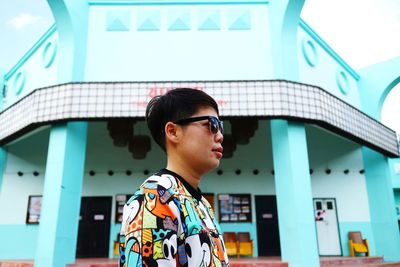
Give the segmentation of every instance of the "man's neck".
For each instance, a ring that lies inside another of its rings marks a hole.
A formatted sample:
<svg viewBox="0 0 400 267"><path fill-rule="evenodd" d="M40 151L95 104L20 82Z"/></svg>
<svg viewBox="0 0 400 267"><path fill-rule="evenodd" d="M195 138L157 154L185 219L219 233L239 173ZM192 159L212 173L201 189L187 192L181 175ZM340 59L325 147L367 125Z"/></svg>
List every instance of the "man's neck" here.
<svg viewBox="0 0 400 267"><path fill-rule="evenodd" d="M197 189L199 185L200 181L201 178L199 174L187 167L187 165L181 163L176 161L177 160L172 160L168 158L167 166L166 168L171 171L176 173L182 177L186 181L195 189Z"/></svg>

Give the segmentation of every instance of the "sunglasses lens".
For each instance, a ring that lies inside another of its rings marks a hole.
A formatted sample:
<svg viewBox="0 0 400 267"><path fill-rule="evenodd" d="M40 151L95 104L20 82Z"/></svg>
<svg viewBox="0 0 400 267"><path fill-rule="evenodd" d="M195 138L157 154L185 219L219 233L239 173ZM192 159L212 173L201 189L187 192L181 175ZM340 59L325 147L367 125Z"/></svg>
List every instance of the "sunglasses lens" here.
<svg viewBox="0 0 400 267"><path fill-rule="evenodd" d="M213 134L216 134L219 129L222 134L223 134L223 129L222 122L217 119L218 118L211 117L210 120L210 129Z"/></svg>
<svg viewBox="0 0 400 267"><path fill-rule="evenodd" d="M211 131L214 135L215 134L218 132L218 127L216 123L215 122L211 122Z"/></svg>

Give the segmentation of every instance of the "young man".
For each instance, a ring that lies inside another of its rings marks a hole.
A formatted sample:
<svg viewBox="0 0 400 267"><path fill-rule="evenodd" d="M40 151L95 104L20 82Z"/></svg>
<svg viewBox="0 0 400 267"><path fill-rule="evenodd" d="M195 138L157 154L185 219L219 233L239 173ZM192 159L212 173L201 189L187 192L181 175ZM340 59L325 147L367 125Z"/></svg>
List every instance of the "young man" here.
<svg viewBox="0 0 400 267"><path fill-rule="evenodd" d="M128 267L135 266L186 266L190 267L207 266L229 266L222 235L210 205L202 195L198 186L203 175L217 167L222 157L223 125L219 118L218 106L214 99L202 91L191 89L174 89L164 95L153 98L149 103L146 110L146 118L148 127L155 142L161 146L167 155L167 166L147 179L127 203L124 208L123 219L120 235L120 266Z"/></svg>

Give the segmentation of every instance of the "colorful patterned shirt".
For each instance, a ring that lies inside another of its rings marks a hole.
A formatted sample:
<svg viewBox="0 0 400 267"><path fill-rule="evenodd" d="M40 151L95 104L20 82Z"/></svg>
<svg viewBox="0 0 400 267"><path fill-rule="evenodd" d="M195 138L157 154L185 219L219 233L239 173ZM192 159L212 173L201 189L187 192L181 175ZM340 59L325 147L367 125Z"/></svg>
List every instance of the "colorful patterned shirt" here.
<svg viewBox="0 0 400 267"><path fill-rule="evenodd" d="M120 267L145 266L185 266L189 267L212 266L229 266L228 260L221 232L215 219L213 211L207 200L201 195L201 191L195 189L176 173L164 169L145 180L139 189L128 201L124 207L120 236Z"/></svg>

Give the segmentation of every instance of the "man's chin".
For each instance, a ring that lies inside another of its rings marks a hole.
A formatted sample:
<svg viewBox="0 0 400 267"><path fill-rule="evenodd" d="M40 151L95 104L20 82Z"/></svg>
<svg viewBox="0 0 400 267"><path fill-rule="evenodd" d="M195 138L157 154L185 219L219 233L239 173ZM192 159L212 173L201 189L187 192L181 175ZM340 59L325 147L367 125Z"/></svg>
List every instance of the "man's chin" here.
<svg viewBox="0 0 400 267"><path fill-rule="evenodd" d="M220 164L220 160L217 160L216 162L212 167L210 171L211 171L217 168L217 166L218 168Z"/></svg>
<svg viewBox="0 0 400 267"><path fill-rule="evenodd" d="M216 159L215 158L213 162L208 164L208 166L204 169L206 169L205 173L208 173L219 167L220 163L220 160Z"/></svg>

